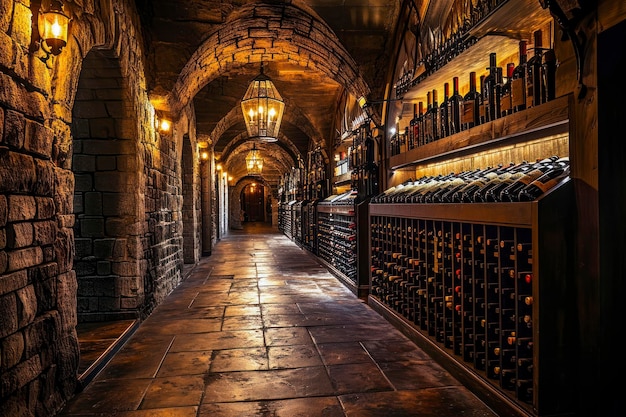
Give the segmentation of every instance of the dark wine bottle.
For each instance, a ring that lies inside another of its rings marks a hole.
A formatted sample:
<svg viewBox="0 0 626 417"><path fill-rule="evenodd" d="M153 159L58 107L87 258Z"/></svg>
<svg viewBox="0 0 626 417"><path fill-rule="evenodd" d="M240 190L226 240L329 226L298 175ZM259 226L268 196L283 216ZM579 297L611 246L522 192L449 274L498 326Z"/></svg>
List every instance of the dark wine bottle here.
<svg viewBox="0 0 626 417"><path fill-rule="evenodd" d="M483 96L483 93L485 76L484 74L480 76L480 86L478 98L479 104L479 124L482 124L486 122L486 117L485 100Z"/></svg>
<svg viewBox="0 0 626 417"><path fill-rule="evenodd" d="M430 115L431 121L430 123L432 131L431 135L432 141L440 139L440 109L438 101L438 93L436 89L433 88L431 98L432 96L432 105Z"/></svg>
<svg viewBox="0 0 626 417"><path fill-rule="evenodd" d="M449 114L449 94L450 92L449 87L449 83L445 82L444 85L444 90L443 99L440 106L439 113L439 134L440 138L446 137L450 135L450 131Z"/></svg>
<svg viewBox="0 0 626 417"><path fill-rule="evenodd" d="M552 168L520 190L518 197L518 201L532 201L536 199L569 175L570 171L569 158L562 158L554 162L554 167Z"/></svg>
<svg viewBox="0 0 626 417"><path fill-rule="evenodd" d="M471 71L469 75L469 91L463 98L463 107L462 122L463 130L466 130L480 124L480 94L476 88L476 72Z"/></svg>
<svg viewBox="0 0 626 417"><path fill-rule="evenodd" d="M556 74L557 62L554 50L552 49L547 49L544 54L543 59L542 71L543 81L545 88L545 100L549 101L554 99L556 95L555 83L556 79Z"/></svg>
<svg viewBox="0 0 626 417"><path fill-rule="evenodd" d="M433 133L431 112L432 108L432 95L431 91L427 91L427 104L426 111L424 114L423 122L424 132L423 137L424 135L424 140L423 144L431 143L432 139L432 131Z"/></svg>
<svg viewBox="0 0 626 417"><path fill-rule="evenodd" d="M512 84L513 72L515 67L513 63L508 63L506 69L506 79L502 85L500 97L500 113L502 117L513 113L513 109L512 100Z"/></svg>
<svg viewBox="0 0 626 417"><path fill-rule="evenodd" d="M519 43L519 63L515 68L512 76L511 95L512 113L526 109L526 104L527 100L526 96L527 90L526 83L527 69L527 41L522 39Z"/></svg>
<svg viewBox="0 0 626 417"><path fill-rule="evenodd" d="M449 125L448 130L452 135L461 131L461 118L463 110L463 98L459 91L459 77L453 77L452 90L452 95L448 101L448 119Z"/></svg>
<svg viewBox="0 0 626 417"><path fill-rule="evenodd" d="M483 106L483 121L486 122L494 120L499 117L496 113L496 98L497 68L496 53L492 52L489 57L489 62L488 73L481 82Z"/></svg>
<svg viewBox="0 0 626 417"><path fill-rule="evenodd" d="M527 105L537 106L545 102L545 88L542 76L543 51L542 46L542 31L537 29L534 33L533 56L527 61Z"/></svg>
<svg viewBox="0 0 626 417"><path fill-rule="evenodd" d="M533 165L532 169L529 170L523 175L501 191L500 196L500 201L511 202L518 201L519 192L526 186L549 170L553 168L553 163L559 158L555 157L551 157L540 161Z"/></svg>

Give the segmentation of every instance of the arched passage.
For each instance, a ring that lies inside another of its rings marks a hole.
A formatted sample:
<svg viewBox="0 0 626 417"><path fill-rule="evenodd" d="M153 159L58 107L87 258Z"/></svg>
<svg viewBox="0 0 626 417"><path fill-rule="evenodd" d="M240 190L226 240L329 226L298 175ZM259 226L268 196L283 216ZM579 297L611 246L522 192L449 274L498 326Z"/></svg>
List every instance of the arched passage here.
<svg viewBox="0 0 626 417"><path fill-rule="evenodd" d="M79 322L97 322L136 318L143 299L144 291L138 263L141 256L141 248L138 237L132 233L133 227L137 222L136 214L137 201L135 189L139 180L137 176L136 143L128 132L136 122L126 115L124 81L120 68L119 60L110 53L94 49L85 57L82 66L72 113L72 127L73 145L72 170L75 176L74 207L75 220L74 231L76 252L74 260L74 269L78 280L77 304Z"/></svg>

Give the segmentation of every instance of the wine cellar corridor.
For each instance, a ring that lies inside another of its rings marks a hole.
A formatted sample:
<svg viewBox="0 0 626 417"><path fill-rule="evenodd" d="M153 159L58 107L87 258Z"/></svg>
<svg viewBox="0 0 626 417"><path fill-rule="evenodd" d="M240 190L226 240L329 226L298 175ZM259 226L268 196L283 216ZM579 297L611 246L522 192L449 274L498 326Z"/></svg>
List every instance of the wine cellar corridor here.
<svg viewBox="0 0 626 417"><path fill-rule="evenodd" d="M618 378L625 370L620 331L626 237L626 168L626 111L620 96L626 64L626 1L613 0L0 0L0 417L200 417L331 416L614 417L624 415Z"/></svg>

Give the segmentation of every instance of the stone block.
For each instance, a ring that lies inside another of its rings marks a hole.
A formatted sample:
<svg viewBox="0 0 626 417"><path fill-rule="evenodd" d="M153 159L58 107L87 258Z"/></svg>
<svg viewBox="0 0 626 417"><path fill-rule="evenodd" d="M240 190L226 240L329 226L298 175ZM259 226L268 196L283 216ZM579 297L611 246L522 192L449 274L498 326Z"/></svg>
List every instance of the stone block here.
<svg viewBox="0 0 626 417"><path fill-rule="evenodd" d="M72 162L72 169L74 173L78 173L93 172L96 170L96 155L74 154Z"/></svg>
<svg viewBox="0 0 626 417"><path fill-rule="evenodd" d="M84 213L83 197L83 193L78 193L73 195L73 204L74 210L73 210L75 215L82 214Z"/></svg>
<svg viewBox="0 0 626 417"><path fill-rule="evenodd" d="M115 244L113 250L113 258L119 259L123 259L127 257L127 246L128 242L127 239L122 238L122 239L119 238L115 240Z"/></svg>
<svg viewBox="0 0 626 417"><path fill-rule="evenodd" d="M117 169L117 157L110 155L105 155L101 156L96 156L96 169L99 171L111 171Z"/></svg>
<svg viewBox="0 0 626 417"><path fill-rule="evenodd" d="M104 219L100 217L91 217L83 216L80 221L80 235L83 237L103 237L105 229L104 228Z"/></svg>
<svg viewBox="0 0 626 417"><path fill-rule="evenodd" d="M112 271L113 273L122 277L130 277L139 275L139 271L137 262L113 262L112 265Z"/></svg>
<svg viewBox="0 0 626 417"><path fill-rule="evenodd" d="M34 233L34 241L36 245L49 245L53 244L56 238L56 234L57 228L56 222L52 221L41 221L33 223Z"/></svg>
<svg viewBox="0 0 626 417"><path fill-rule="evenodd" d="M44 259L41 247L28 247L30 248L19 249L11 252L7 252L8 258L8 266L7 270L11 272L35 266L41 264Z"/></svg>
<svg viewBox="0 0 626 417"><path fill-rule="evenodd" d="M54 199L49 197L35 197L35 199L37 210L36 218L40 220L45 220L52 219L55 213Z"/></svg>
<svg viewBox="0 0 626 417"><path fill-rule="evenodd" d="M4 275L0 275L0 295L5 295L11 292L13 292L27 285L28 281L28 274L26 270L22 270L10 274Z"/></svg>
<svg viewBox="0 0 626 417"><path fill-rule="evenodd" d="M41 196L52 196L56 186L55 169L54 164L48 160L41 160L35 159L35 169L36 181L32 188L32 193Z"/></svg>
<svg viewBox="0 0 626 417"><path fill-rule="evenodd" d="M95 216L102 215L103 211L102 193L98 192L85 192L84 195L84 212L86 215Z"/></svg>
<svg viewBox="0 0 626 417"><path fill-rule="evenodd" d="M19 149L23 148L25 132L26 120L23 114L10 110L5 111L4 126L4 130L1 144Z"/></svg>
<svg viewBox="0 0 626 417"><path fill-rule="evenodd" d="M115 239L111 238L103 239L94 240L93 244L94 250L94 256L99 259L109 259L113 256L113 252L115 243Z"/></svg>
<svg viewBox="0 0 626 417"><path fill-rule="evenodd" d="M128 223L125 219L117 218L106 218L106 234L110 236L123 237L129 234Z"/></svg>
<svg viewBox="0 0 626 417"><path fill-rule="evenodd" d="M43 262L51 262L55 260L55 253L56 253L54 248L52 245L42 246L43 258Z"/></svg>
<svg viewBox="0 0 626 417"><path fill-rule="evenodd" d="M7 222L15 222L35 219L36 215L36 203L34 197L22 195L10 195L8 198L8 211Z"/></svg>
<svg viewBox="0 0 626 417"><path fill-rule="evenodd" d="M58 275L56 282L56 292L57 296L56 303L59 307L60 326L63 331L73 331L75 328L77 320L76 314L77 308L76 293L77 295L78 287L76 277L74 271L69 271L69 272Z"/></svg>
<svg viewBox="0 0 626 417"><path fill-rule="evenodd" d="M0 296L0 311L4 312L0 316L0 338L7 336L16 332L18 328L17 305L15 294L12 292L7 294Z"/></svg>
<svg viewBox="0 0 626 417"><path fill-rule="evenodd" d="M52 146L54 139L54 133L51 129L44 126L40 123L34 121L26 120L26 127L24 139L24 149L31 152L42 156L48 158L52 155Z"/></svg>
<svg viewBox="0 0 626 417"><path fill-rule="evenodd" d="M88 260L79 260L74 263L74 269L82 284L85 282L84 277L90 277L96 274L97 269L96 268L96 263L95 259L90 259L92 260L86 259Z"/></svg>
<svg viewBox="0 0 626 417"><path fill-rule="evenodd" d="M74 234L72 229L68 228L57 228L57 238L53 247L55 251L55 258L59 269L59 273L64 273L72 270L74 250Z"/></svg>
<svg viewBox="0 0 626 417"><path fill-rule="evenodd" d="M22 222L18 223L9 223L6 229L7 239L7 244L8 248L13 249L23 248L29 246L33 243L33 225L28 222Z"/></svg>
<svg viewBox="0 0 626 417"><path fill-rule="evenodd" d="M31 192L33 184L36 182L36 174L34 162L32 157L23 154L19 154L0 147L0 192L20 192L24 193Z"/></svg>
<svg viewBox="0 0 626 417"><path fill-rule="evenodd" d="M92 239L88 238L84 238L76 237L75 240L75 245L76 259L79 260L86 257L93 255L92 243Z"/></svg>
<svg viewBox="0 0 626 417"><path fill-rule="evenodd" d="M6 272L8 268L8 257L7 252L3 250L4 251L0 251L0 274L2 274Z"/></svg>
<svg viewBox="0 0 626 417"><path fill-rule="evenodd" d="M0 365L1 369L8 369L18 364L22 358L24 351L24 340L22 332L18 332L8 336L1 341L0 342L0 350L1 354Z"/></svg>
<svg viewBox="0 0 626 417"><path fill-rule="evenodd" d="M7 222L8 212L8 205L6 196L2 195L0 195L0 227L4 227L5 226Z"/></svg>
<svg viewBox="0 0 626 417"><path fill-rule="evenodd" d="M116 311L120 310L120 301L119 297L98 297L98 310L102 312L111 311Z"/></svg>
<svg viewBox="0 0 626 417"><path fill-rule="evenodd" d="M92 138L99 138L103 139L116 138L119 136L117 128L117 124L115 120L110 118L104 119L90 119L89 123L90 127L90 134ZM109 149L111 149L110 146L109 144Z"/></svg>
<svg viewBox="0 0 626 417"><path fill-rule="evenodd" d="M7 242L6 231L3 227L1 230L0 228L0 250L2 250L6 248Z"/></svg>
<svg viewBox="0 0 626 417"><path fill-rule="evenodd" d="M29 285L16 292L17 305L18 309L18 325L21 329L34 321L37 312L38 304L35 291L33 285Z"/></svg>
<svg viewBox="0 0 626 417"><path fill-rule="evenodd" d="M111 262L109 261L98 261L97 264L97 273L99 276L110 275L111 275Z"/></svg>
<svg viewBox="0 0 626 417"><path fill-rule="evenodd" d="M98 277L91 277L93 293L94 296L103 297L116 297L117 293L116 292L114 283L117 277L111 276L100 276Z"/></svg>
<svg viewBox="0 0 626 417"><path fill-rule="evenodd" d="M108 118L109 116L107 113L105 105L102 101L97 101L93 100L91 101L84 101L76 102L73 109L74 117L81 119L104 118Z"/></svg>
<svg viewBox="0 0 626 417"><path fill-rule="evenodd" d="M93 188L93 183L92 174L75 174L75 192L82 192L91 191Z"/></svg>
<svg viewBox="0 0 626 417"><path fill-rule="evenodd" d="M118 216L123 217L135 212L136 205L135 194L131 193L103 193L102 210L102 214L106 216Z"/></svg>

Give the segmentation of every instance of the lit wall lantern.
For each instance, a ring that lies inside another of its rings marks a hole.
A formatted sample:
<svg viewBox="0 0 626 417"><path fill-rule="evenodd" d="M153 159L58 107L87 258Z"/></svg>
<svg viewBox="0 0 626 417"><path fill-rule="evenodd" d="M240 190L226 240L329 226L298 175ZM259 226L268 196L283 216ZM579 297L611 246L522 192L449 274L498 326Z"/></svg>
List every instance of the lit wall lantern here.
<svg viewBox="0 0 626 417"><path fill-rule="evenodd" d="M241 106L247 130L249 137L267 142L273 142L277 141L279 131L285 105L281 97L273 83L263 72L263 66L261 66L261 72L250 84L241 102Z"/></svg>
<svg viewBox="0 0 626 417"><path fill-rule="evenodd" d="M65 13L62 1L56 0L42 0L37 22L41 48L47 55L41 59L45 62L49 59L50 55L60 55L62 48L66 46L68 37L70 17Z"/></svg>
<svg viewBox="0 0 626 417"><path fill-rule="evenodd" d="M262 171L263 165L263 160L258 149L257 150L256 145L253 145L253 149L248 153L245 159L246 160L246 164L248 175L260 175Z"/></svg>
<svg viewBox="0 0 626 417"><path fill-rule="evenodd" d="M202 161L204 161L208 160L209 157L209 153L207 151L203 151L200 153L200 157Z"/></svg>

